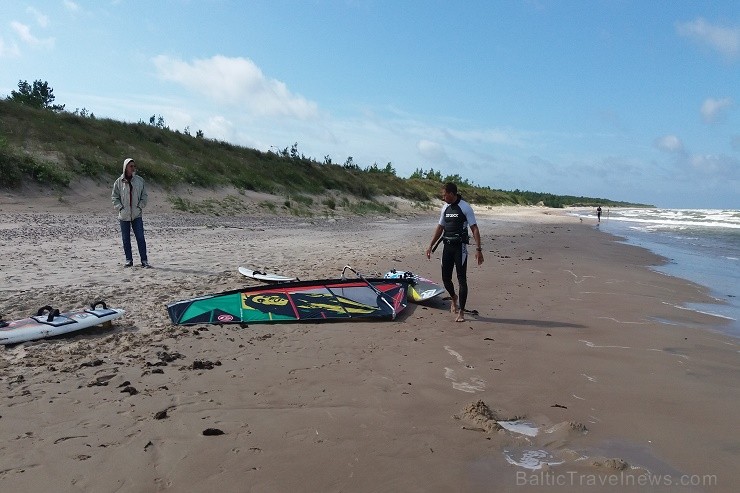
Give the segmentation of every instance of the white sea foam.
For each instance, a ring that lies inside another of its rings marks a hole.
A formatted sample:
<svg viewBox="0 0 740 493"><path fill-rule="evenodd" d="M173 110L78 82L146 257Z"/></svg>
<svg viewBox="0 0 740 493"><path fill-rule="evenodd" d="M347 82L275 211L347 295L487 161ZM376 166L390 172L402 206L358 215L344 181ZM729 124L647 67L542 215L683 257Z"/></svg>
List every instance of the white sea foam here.
<svg viewBox="0 0 740 493"><path fill-rule="evenodd" d="M579 340L579 342L581 342L585 343L588 347L595 348L607 348L626 349L630 349L632 348L626 346L606 345L597 345L592 342L585 340Z"/></svg>
<svg viewBox="0 0 740 493"><path fill-rule="evenodd" d="M527 436L534 437L538 434L539 430L535 425L526 421L522 420L514 420L512 421L498 421L498 424L505 429L514 433L525 435Z"/></svg>
<svg viewBox="0 0 740 493"><path fill-rule="evenodd" d="M736 320L735 318L716 313L705 311L693 309L691 308L663 302L663 303L673 307L680 310L685 310L710 316L734 321Z"/></svg>
<svg viewBox="0 0 740 493"><path fill-rule="evenodd" d="M505 449L503 452L506 460L511 464L531 470L537 470L541 468L545 465L558 465L563 463L564 461L556 459L553 455L545 450L526 449L516 450L511 450Z"/></svg>
<svg viewBox="0 0 740 493"><path fill-rule="evenodd" d="M609 212L609 220L635 222L657 228L674 229L683 229L700 227L707 228L717 228L740 229L740 211L730 210L695 209L621 209Z"/></svg>
<svg viewBox="0 0 740 493"><path fill-rule="evenodd" d="M449 354L456 358L458 362L463 363L464 361L463 357L457 352L449 347L450 346L444 346L444 350L445 348Z"/></svg>
<svg viewBox="0 0 740 493"><path fill-rule="evenodd" d="M740 229L740 210L700 209L620 209L606 209L602 215L602 222L610 221L621 221L637 223L654 227L675 228L690 228L695 227ZM590 217L594 214L578 213L573 214L580 217Z"/></svg>

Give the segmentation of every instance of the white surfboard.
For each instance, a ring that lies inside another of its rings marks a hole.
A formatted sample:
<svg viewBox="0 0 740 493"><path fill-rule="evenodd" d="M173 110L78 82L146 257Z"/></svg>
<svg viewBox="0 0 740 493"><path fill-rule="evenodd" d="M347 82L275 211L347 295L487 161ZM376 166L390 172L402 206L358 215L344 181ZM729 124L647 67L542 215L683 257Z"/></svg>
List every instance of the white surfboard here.
<svg viewBox="0 0 740 493"><path fill-rule="evenodd" d="M414 274L408 271L398 271L394 269L385 274L383 278L390 279L405 279L411 281L407 296L409 301L416 302L423 302L445 292L444 288L430 280Z"/></svg>
<svg viewBox="0 0 740 493"><path fill-rule="evenodd" d="M49 306L42 307L37 314L27 318L9 322L0 321L0 344L5 345L18 343L55 336L84 329L120 318L126 312L122 309L109 308L102 302L98 302L86 309L82 309L61 313Z"/></svg>
<svg viewBox="0 0 740 493"><path fill-rule="evenodd" d="M297 277L289 277L271 273L267 273L239 266L238 270L241 274L247 277L266 282L287 282L297 280Z"/></svg>

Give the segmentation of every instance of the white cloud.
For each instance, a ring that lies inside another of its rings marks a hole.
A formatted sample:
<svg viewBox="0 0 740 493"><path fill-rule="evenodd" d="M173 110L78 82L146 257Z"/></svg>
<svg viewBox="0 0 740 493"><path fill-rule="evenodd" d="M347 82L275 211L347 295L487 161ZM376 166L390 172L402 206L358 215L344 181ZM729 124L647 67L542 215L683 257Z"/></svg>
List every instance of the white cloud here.
<svg viewBox="0 0 740 493"><path fill-rule="evenodd" d="M712 24L702 18L698 18L694 21L678 24L677 29L679 35L693 39L717 51L730 59L736 59L740 53L740 27L725 27Z"/></svg>
<svg viewBox="0 0 740 493"><path fill-rule="evenodd" d="M703 154L695 154L690 157L689 163L694 169L710 175L714 175L726 181L732 181L740 179L740 160L733 157L721 154L717 155L711 154L701 155Z"/></svg>
<svg viewBox="0 0 740 493"><path fill-rule="evenodd" d="M234 136L234 125L229 120L222 116L213 116L208 119L204 125L203 129L204 135L208 136L208 138L225 141L231 141Z"/></svg>
<svg viewBox="0 0 740 493"><path fill-rule="evenodd" d="M201 94L218 103L230 106L245 106L254 116L285 116L300 119L311 119L317 116L317 104L302 97L291 93L285 83L265 76L259 67L247 58L230 58L222 56L215 56L209 59L199 59L190 63L160 55L152 59L162 80L173 81Z"/></svg>
<svg viewBox="0 0 740 493"><path fill-rule="evenodd" d="M38 10L32 7L29 7L25 10L29 13L34 16L38 25L44 28L48 27L49 23L49 19L47 15L44 14Z"/></svg>
<svg viewBox="0 0 740 493"><path fill-rule="evenodd" d="M451 136L464 142L472 142L520 147L524 147L523 137L522 132L507 130L493 129L471 130L464 130L446 129L446 132Z"/></svg>
<svg viewBox="0 0 740 493"><path fill-rule="evenodd" d="M717 99L707 98L703 103L700 110L704 121L707 123L716 123L722 119L726 110L734 106L734 101L730 98Z"/></svg>
<svg viewBox="0 0 740 493"><path fill-rule="evenodd" d="M54 44L54 38L40 39L31 34L30 28L26 25L16 21L11 21L11 27L20 39L28 45L35 48L51 48Z"/></svg>
<svg viewBox="0 0 740 493"><path fill-rule="evenodd" d="M425 159L433 163L446 163L449 159L445 150L444 146L438 143L423 139L417 143L417 148L421 156Z"/></svg>
<svg viewBox="0 0 740 493"><path fill-rule="evenodd" d="M67 10L75 12L80 10L80 8L78 4L73 1L69 0L65 0L64 3L65 8L67 8Z"/></svg>
<svg viewBox="0 0 740 493"><path fill-rule="evenodd" d="M654 143L657 148L663 151L672 153L677 152L682 152L684 148L682 142L680 138L674 135L666 135L656 139Z"/></svg>

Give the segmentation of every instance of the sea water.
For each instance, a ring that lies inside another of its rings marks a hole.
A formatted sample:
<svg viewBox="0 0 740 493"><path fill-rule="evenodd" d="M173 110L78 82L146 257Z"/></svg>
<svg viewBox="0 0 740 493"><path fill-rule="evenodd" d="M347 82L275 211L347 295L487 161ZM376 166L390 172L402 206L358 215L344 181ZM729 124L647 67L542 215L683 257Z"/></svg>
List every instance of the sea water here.
<svg viewBox="0 0 740 493"><path fill-rule="evenodd" d="M602 208L601 222L596 224L600 230L624 238L627 243L645 248L668 259L668 264L653 267L657 271L673 276L689 280L709 288L710 295L722 302L717 304L687 304L686 308L717 315L730 320L731 324L720 327L723 331L740 338L740 210L696 209L616 209ZM592 220L596 219L596 214L579 211L576 215Z"/></svg>

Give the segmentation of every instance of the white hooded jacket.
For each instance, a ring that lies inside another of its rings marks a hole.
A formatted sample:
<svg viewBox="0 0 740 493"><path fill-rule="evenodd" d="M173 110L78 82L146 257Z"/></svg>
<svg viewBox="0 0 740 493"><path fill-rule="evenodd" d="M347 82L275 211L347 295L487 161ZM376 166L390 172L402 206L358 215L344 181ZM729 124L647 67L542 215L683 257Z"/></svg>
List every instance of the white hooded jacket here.
<svg viewBox="0 0 740 493"><path fill-rule="evenodd" d="M125 174L126 166L134 159L128 158L123 161L123 170L122 174L114 183L111 196L112 203L118 212L118 219L125 221L132 221L142 215L142 211L146 206L148 199L144 179L139 176L134 172L130 181L126 179Z"/></svg>

